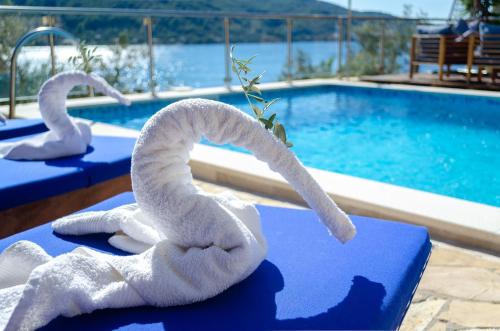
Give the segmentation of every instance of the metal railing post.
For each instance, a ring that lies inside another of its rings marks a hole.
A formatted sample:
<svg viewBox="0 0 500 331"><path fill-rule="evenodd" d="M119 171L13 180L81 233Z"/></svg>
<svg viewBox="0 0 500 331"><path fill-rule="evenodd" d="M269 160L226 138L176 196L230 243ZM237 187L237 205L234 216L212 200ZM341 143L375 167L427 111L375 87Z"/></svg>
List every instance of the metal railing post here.
<svg viewBox="0 0 500 331"><path fill-rule="evenodd" d="M347 72L349 72L349 63L351 58L351 54L352 28L352 0L348 0L348 12L346 28L347 48L346 62L347 68Z"/></svg>
<svg viewBox="0 0 500 331"><path fill-rule="evenodd" d="M385 67L385 39L386 25L385 20L381 20L381 33L379 41L380 56L380 60L379 71L382 75L384 73Z"/></svg>
<svg viewBox="0 0 500 331"><path fill-rule="evenodd" d="M232 79L231 74L230 53L230 22L228 17L224 17L224 26L225 48L225 76L224 81L226 88L230 88Z"/></svg>
<svg viewBox="0 0 500 331"><path fill-rule="evenodd" d="M338 17L338 22L337 20L338 28L337 38L338 40L338 53L337 58L338 56L338 61L337 74L338 74L341 68L342 64L342 53L343 47L342 43L343 37L343 21L342 17Z"/></svg>
<svg viewBox="0 0 500 331"><path fill-rule="evenodd" d="M15 47L13 49L12 54L10 58L9 97L9 111L8 118L11 119L15 117L16 95L16 83L17 61L17 57L21 49L24 45L32 40L38 36L52 34L71 39L76 40L74 36L67 32L59 28L53 27L40 27L30 31L17 40Z"/></svg>
<svg viewBox="0 0 500 331"><path fill-rule="evenodd" d="M14 49L14 51L10 62L10 72L9 93L9 111L8 118L12 120L15 116L16 96L16 80L15 78L17 74L17 66L16 62L17 58L17 54Z"/></svg>
<svg viewBox="0 0 500 331"><path fill-rule="evenodd" d="M51 71L51 76L54 76L56 73L56 65L55 50L54 35L49 33L48 37L48 41L50 48ZM51 27L55 26L55 18L51 16L43 16L42 19L42 25L48 26Z"/></svg>
<svg viewBox="0 0 500 331"><path fill-rule="evenodd" d="M154 57L153 42L152 25L152 21L151 17L145 17L143 21L144 25L146 25L147 29L147 41L148 45L149 65L149 87L152 95L156 97L156 85L155 76Z"/></svg>
<svg viewBox="0 0 500 331"><path fill-rule="evenodd" d="M292 81L293 71L292 73L293 68L293 64L292 43L292 37L293 23L291 18L287 18L286 20L287 28L287 81L290 82Z"/></svg>

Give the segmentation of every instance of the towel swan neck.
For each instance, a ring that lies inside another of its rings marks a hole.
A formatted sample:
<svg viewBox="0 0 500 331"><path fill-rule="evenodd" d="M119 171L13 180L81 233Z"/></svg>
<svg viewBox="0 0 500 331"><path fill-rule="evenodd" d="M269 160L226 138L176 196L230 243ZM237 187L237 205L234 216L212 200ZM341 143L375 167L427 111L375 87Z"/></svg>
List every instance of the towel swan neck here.
<svg viewBox="0 0 500 331"><path fill-rule="evenodd" d="M70 130L77 130L77 128L68 114L66 106L66 101L70 91L75 87L81 85L91 86L97 91L114 98L127 105L131 103L126 98L113 88L102 78L96 75L86 73L79 71L72 72L66 72L58 74L46 81L41 88L38 97L39 108L43 119L47 127L60 136Z"/></svg>

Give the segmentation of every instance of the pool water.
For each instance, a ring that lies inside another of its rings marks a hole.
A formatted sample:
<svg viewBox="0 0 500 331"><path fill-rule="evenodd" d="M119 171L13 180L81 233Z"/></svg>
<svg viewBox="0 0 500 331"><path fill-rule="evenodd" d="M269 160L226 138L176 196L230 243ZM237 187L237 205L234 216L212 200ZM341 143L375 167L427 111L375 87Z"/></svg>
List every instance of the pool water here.
<svg viewBox="0 0 500 331"><path fill-rule="evenodd" d="M294 143L293 150L305 165L317 168L422 190L496 206L500 206L500 98L394 90L387 89L343 86L324 86L320 87L270 91L264 94L267 99L279 97L280 101L272 107L286 127L289 139ZM111 106L71 110L72 115L135 129L141 129L146 120L168 102L137 103L128 108L121 106ZM250 110L242 95L236 94L214 98L234 105L250 114ZM229 149L240 150L231 146L222 146Z"/></svg>

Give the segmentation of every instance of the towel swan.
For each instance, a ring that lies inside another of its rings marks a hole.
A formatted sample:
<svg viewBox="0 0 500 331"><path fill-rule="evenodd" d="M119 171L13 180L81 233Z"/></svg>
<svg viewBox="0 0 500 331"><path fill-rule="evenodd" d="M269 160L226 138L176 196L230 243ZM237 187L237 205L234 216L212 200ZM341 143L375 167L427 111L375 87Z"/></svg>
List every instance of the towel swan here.
<svg viewBox="0 0 500 331"><path fill-rule="evenodd" d="M93 86L95 90L116 99L123 104L129 105L130 101L118 91L112 87L102 78L98 76L78 71L57 74L42 85L38 97L39 108L43 119L49 131L21 141L0 143L0 157L11 159L43 160L85 153L91 141L91 130L89 125L81 121L74 120L68 115L66 107L66 100L70 91L77 85L86 85Z"/></svg>
<svg viewBox="0 0 500 331"><path fill-rule="evenodd" d="M227 104L203 99L187 99L170 105L157 113L144 125L133 152L131 173L134 193L137 203L119 207L109 211L81 213L63 218L53 223L54 230L60 234L111 233L120 232L109 239L111 244L126 251L139 254L122 257L109 255L81 247L69 253L52 258L36 245L26 241L13 244L0 255L0 303L0 328L3 324L7 330L31 329L44 325L59 315L72 316L103 308L116 308L143 305L168 306L192 303L215 296L250 275L266 257L267 247L256 208L227 194L215 195L206 194L194 185L188 163L190 150L203 136L218 144L229 143L246 148L284 177L316 212L331 233L344 243L355 235L355 229L346 214L342 212L313 179L292 152L251 117ZM15 263L26 266L15 278L3 266Z"/></svg>

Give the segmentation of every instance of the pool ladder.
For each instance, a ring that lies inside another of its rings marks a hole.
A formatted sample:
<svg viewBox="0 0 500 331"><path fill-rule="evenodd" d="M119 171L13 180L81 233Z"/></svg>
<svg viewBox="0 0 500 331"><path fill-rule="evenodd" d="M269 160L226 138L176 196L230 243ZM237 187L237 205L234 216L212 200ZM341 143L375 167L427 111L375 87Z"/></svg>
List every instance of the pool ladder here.
<svg viewBox="0 0 500 331"><path fill-rule="evenodd" d="M21 48L27 43L36 38L40 36L46 35L53 36L58 36L69 39L75 41L79 40L70 33L64 30L57 27L39 27L32 30L27 33L20 38L17 41L10 59L10 74L9 107L9 112L8 117L11 119L15 117L16 95L16 81L17 61L17 57L19 53Z"/></svg>

